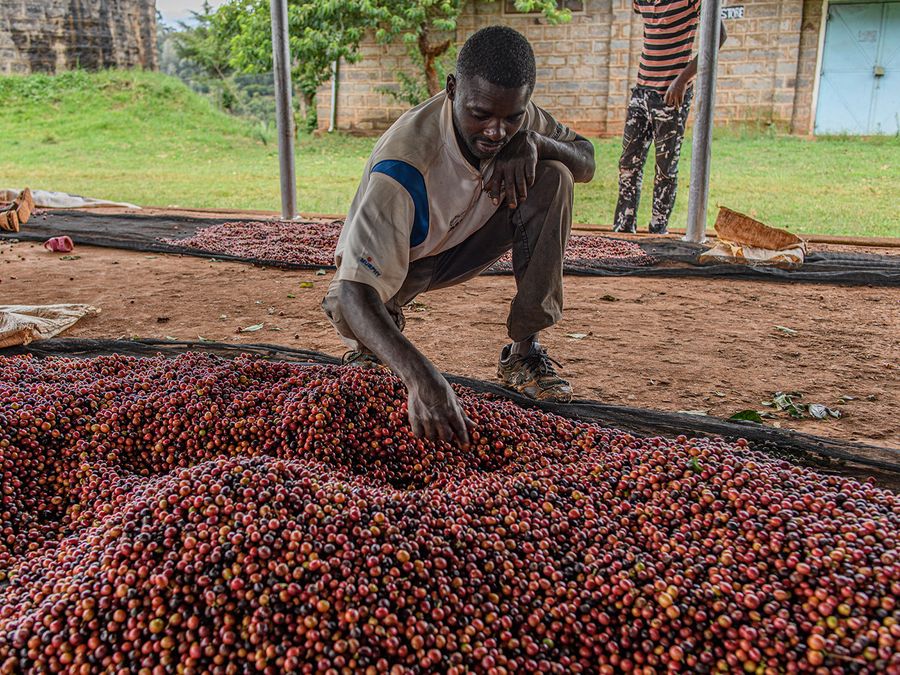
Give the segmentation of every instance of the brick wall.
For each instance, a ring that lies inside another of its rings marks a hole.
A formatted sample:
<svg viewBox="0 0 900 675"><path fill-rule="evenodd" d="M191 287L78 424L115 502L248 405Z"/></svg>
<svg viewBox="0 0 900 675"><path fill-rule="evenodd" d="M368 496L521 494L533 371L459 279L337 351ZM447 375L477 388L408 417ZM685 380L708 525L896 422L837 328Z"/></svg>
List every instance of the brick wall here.
<svg viewBox="0 0 900 675"><path fill-rule="evenodd" d="M96 69L114 67L141 67L152 69L157 68L155 0L0 0L0 74L43 72L51 73L77 68Z"/></svg>
<svg viewBox="0 0 900 675"><path fill-rule="evenodd" d="M532 42L537 62L536 102L585 135L616 135L622 133L629 90L635 81L641 47L642 21L632 10L631 0L585 0L584 11L574 13L571 23L551 27L541 17L504 14L502 2L469 1L458 23L457 45L478 28L501 22L522 32ZM718 124L771 123L803 133L808 130L821 8L821 0L744 0L744 18L725 20L728 39L720 54L715 120ZM338 104L338 128L366 133L382 131L407 108L377 91L394 84L396 69L410 67L405 45L378 45L370 40L363 45L361 62L342 66ZM319 95L320 119L327 126L331 93L325 86ZM726 0L725 7L740 4L735 0Z"/></svg>

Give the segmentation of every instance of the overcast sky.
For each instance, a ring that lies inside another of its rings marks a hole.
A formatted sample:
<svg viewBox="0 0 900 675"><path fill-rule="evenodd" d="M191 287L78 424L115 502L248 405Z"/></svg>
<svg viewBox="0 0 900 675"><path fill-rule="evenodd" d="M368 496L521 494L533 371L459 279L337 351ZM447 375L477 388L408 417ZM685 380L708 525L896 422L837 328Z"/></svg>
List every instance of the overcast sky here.
<svg viewBox="0 0 900 675"><path fill-rule="evenodd" d="M156 7L161 13L165 22L171 25L179 21L183 21L189 19L192 11L200 11L203 4L203 0L156 0ZM215 8L223 4L225 0L210 0L210 5Z"/></svg>

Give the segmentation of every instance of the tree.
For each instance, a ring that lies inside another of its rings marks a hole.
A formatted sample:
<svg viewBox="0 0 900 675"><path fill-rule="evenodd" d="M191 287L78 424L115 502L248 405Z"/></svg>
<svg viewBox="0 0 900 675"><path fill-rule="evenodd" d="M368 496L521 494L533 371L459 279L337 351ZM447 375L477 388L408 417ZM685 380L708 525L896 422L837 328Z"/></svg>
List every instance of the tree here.
<svg viewBox="0 0 900 675"><path fill-rule="evenodd" d="M444 84L440 74L447 66L440 61L455 43L457 22L466 0L381 0L386 16L376 32L377 38L383 42L390 42L398 35L409 45L413 46L417 53L413 55L413 62L422 68L423 86L419 85L407 75L397 73L402 90L395 96L408 102L420 92L427 92L428 96L432 96L440 91ZM515 0L516 10L529 13L540 13L551 23L568 22L572 13L556 0Z"/></svg>
<svg viewBox="0 0 900 675"><path fill-rule="evenodd" d="M373 27L386 16L384 8L374 0L288 0L288 25L292 78L305 110L305 125L308 131L317 127L316 94L318 87L330 79L332 62L339 59L355 63L359 58L358 47L367 29ZM271 34L270 0L231 0L217 11L214 20L215 31L226 41L230 52L229 65L245 72L269 72L273 69Z"/></svg>
<svg viewBox="0 0 900 675"><path fill-rule="evenodd" d="M238 95L229 79L233 69L230 63L228 43L215 27L216 15L209 2L205 1L200 12L192 12L193 22L180 22L178 31L167 30L165 48L170 44L174 45L175 59L164 47L161 62L164 72L171 71L186 81L195 89L217 95L223 108L230 111L234 110L238 100Z"/></svg>

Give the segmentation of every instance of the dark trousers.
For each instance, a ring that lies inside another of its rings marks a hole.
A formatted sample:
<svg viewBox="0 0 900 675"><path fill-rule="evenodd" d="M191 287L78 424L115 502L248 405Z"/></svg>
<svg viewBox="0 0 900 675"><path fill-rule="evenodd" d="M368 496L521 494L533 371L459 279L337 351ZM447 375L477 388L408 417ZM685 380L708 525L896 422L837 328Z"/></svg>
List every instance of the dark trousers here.
<svg viewBox="0 0 900 675"><path fill-rule="evenodd" d="M563 310L563 259L571 228L574 184L572 174L566 166L557 161L540 161L537 166L534 185L528 190L527 199L514 210L502 204L488 221L467 239L449 250L410 263L406 279L398 292L384 305L401 331L405 325L402 308L421 293L459 284L477 276L511 249L517 291L512 301L507 321L508 334L513 341L521 341L558 322ZM337 298L337 282L332 282L322 304L325 313L345 342L354 349L365 348L357 340L343 316Z"/></svg>
<svg viewBox="0 0 900 675"><path fill-rule="evenodd" d="M678 108L666 105L661 92L642 87L635 87L632 91L623 138L623 147L619 165L619 193L614 222L614 230L625 232L635 232L644 166L651 141L655 144L656 160L652 213L649 230L653 233L661 233L666 231L676 195L678 163L693 90L687 90L683 104Z"/></svg>

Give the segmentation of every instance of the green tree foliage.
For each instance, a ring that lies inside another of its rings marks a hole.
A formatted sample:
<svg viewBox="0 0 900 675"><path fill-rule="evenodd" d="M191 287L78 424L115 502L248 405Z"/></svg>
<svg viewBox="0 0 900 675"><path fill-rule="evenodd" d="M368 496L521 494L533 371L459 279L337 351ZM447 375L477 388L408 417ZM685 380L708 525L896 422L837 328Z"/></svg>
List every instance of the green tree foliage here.
<svg viewBox="0 0 900 675"><path fill-rule="evenodd" d="M194 16L190 22L179 22L177 29L158 20L158 43L160 70L165 73L177 76L188 84L194 90L213 97L221 107L230 112L239 112L239 94L231 77L233 69L229 62L228 46L214 27L215 10L205 1L200 12L190 12Z"/></svg>
<svg viewBox="0 0 900 675"><path fill-rule="evenodd" d="M332 63L339 58L352 63L359 59L358 48L367 28L375 26L385 15L384 8L374 0L288 0L288 25L293 83L300 95L305 111L305 125L308 130L316 129L316 92L319 86L330 79ZM272 70L271 20L269 0L231 0L217 11L213 22L214 30L228 45L230 65L244 72L268 72Z"/></svg>

